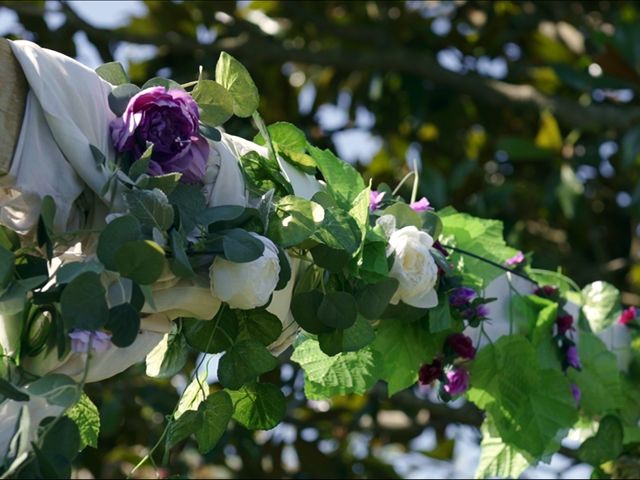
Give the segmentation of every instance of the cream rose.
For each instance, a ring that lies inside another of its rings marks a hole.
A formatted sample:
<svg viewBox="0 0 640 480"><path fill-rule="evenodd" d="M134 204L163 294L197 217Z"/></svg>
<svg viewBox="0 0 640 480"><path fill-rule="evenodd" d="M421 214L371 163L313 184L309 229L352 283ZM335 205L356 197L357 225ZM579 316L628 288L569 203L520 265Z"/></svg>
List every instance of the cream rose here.
<svg viewBox="0 0 640 480"><path fill-rule="evenodd" d="M278 256L278 249L272 241L255 233L250 233L265 245L263 255L254 261L243 263L237 263L229 261L221 257L216 257L210 269L211 290L214 296L234 308L247 310L262 306L266 304L277 285L280 273L280 266Z"/></svg>
<svg viewBox="0 0 640 480"><path fill-rule="evenodd" d="M392 233L389 239L387 255L395 254L394 262L389 275L399 281L399 287L390 302L396 305L400 300L409 305L420 308L432 308L438 304L438 297L434 288L438 277L438 269L430 250L433 243L433 238L425 232L419 230L413 226L407 226Z"/></svg>

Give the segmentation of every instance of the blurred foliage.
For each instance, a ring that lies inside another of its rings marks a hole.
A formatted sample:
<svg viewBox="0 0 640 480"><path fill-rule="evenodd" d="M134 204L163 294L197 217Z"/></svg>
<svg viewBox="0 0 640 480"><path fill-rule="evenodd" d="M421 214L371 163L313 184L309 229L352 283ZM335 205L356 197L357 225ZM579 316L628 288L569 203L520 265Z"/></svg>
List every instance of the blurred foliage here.
<svg viewBox="0 0 640 480"><path fill-rule="evenodd" d="M145 2L146 13L113 30L92 26L75 12L71 3L0 2L14 11L21 26L14 34L75 57L78 32L83 32L105 62L113 60L124 46L154 46L144 59L129 59L128 70L133 81L140 84L157 74L181 81L191 80L201 64L211 76L220 51L228 51L248 67L262 95L260 108L266 123L287 120L302 128L313 142L360 161L359 168L376 183L396 184L419 159L421 166L419 192L439 208L449 205L475 215L504 220L511 244L525 251L534 251L534 265L549 269L558 265L581 285L600 278L622 289L624 302L640 304L640 98L640 5L630 1L523 1L391 2L233 1ZM289 445L275 434L255 437L237 425L217 449L202 459L192 445L178 446L170 458L170 473L199 476L279 476L366 477L397 475L379 453L392 444L401 450L426 428L435 433L435 449L422 453L430 458L450 460L454 450L446 425L458 422L477 427L480 418L473 409L449 410L408 393L380 402L377 397L335 399L331 411L317 405L309 407L299 394L295 371L290 376L291 401L287 423L298 433ZM89 393L100 409L104 425L98 450L86 449L78 465L99 476L120 477L160 435L162 420L178 397L173 386L143 378L138 370L90 387ZM227 125L230 132L252 139L255 131L249 121L235 119ZM300 432L311 426L318 431L303 438ZM63 19L48 23L45 12Z"/></svg>

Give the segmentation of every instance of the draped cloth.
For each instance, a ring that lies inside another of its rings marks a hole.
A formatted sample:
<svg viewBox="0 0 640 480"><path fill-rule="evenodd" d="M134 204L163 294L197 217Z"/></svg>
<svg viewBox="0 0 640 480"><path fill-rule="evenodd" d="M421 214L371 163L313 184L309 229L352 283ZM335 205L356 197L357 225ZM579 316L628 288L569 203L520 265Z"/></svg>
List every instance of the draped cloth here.
<svg viewBox="0 0 640 480"><path fill-rule="evenodd" d="M108 95L113 87L90 69L71 58L27 41L10 42L11 49L25 76L29 87L21 129L7 174L0 177L0 223L28 239L33 240L43 198L48 195L53 198L57 207L54 223L57 232L70 232L82 229L90 230L105 228L107 214L127 212L119 194L112 201L102 190L111 173L98 165L92 152L92 145L104 154L109 162L116 158L109 132L109 124L115 118L108 105ZM98 381L112 376L140 361L162 340L176 318L186 316L210 320L220 305L204 281L177 279L169 273L153 286L155 308L144 305L140 332L133 344L125 348L111 347L104 352L92 352L87 381ZM252 149L264 155L266 148L222 132L221 142L209 142L210 151L203 189L208 206L234 205L247 206L248 197L238 158ZM38 375L54 372L67 374L78 380L84 371L86 355L72 352L59 361L54 350L24 360L24 368ZM283 334L271 347L272 352L279 353L290 345L298 329L289 309L298 263L292 261L292 279L284 290L275 292L268 309L280 318L283 324ZM0 344L4 355L14 355L19 344L22 326L22 313L3 314L0 310ZM296 170L278 158L284 176L290 180L295 194L309 198L321 188L315 179ZM59 251L52 264L86 260L95 254L97 235L89 234L67 251ZM6 400L0 406L0 457L6 450L14 429L9 427L17 418L20 404ZM57 414L59 410L37 401L28 403L34 419ZM123 279L102 279L118 287L115 291L122 291ZM109 305L118 304L117 300L109 296Z"/></svg>

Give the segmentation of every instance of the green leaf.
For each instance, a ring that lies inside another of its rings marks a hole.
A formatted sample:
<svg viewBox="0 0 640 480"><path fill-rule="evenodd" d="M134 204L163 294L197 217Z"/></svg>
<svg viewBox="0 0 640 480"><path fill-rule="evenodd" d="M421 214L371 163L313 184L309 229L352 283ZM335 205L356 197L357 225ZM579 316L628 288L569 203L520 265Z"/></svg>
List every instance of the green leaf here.
<svg viewBox="0 0 640 480"><path fill-rule="evenodd" d="M412 209L406 203L398 202L386 208L383 212L384 215L391 215L395 217L396 221L396 227L399 229L408 226L414 226L419 229L421 229L423 225L423 220L419 214Z"/></svg>
<svg viewBox="0 0 640 480"><path fill-rule="evenodd" d="M14 251L20 247L20 238L17 233L12 230L6 226L0 225L0 246L10 251Z"/></svg>
<svg viewBox="0 0 640 480"><path fill-rule="evenodd" d="M426 211L418 213L422 218L422 229L431 235L434 240L437 240L442 232L443 228L443 224L441 219L435 212L431 211Z"/></svg>
<svg viewBox="0 0 640 480"><path fill-rule="evenodd" d="M317 313L319 320L325 325L332 328L344 329L353 325L356 321L358 308L355 298L350 294L346 292L329 292L324 296Z"/></svg>
<svg viewBox="0 0 640 480"><path fill-rule="evenodd" d="M193 90L192 95L193 99L197 102L200 112L200 120L205 124L214 127L221 125L227 121L234 113L234 102L232 97L228 90L217 82L210 80L200 79Z"/></svg>
<svg viewBox="0 0 640 480"><path fill-rule="evenodd" d="M314 236L315 239L334 249L343 250L350 256L356 252L359 248L363 235L355 219L341 209L329 207L324 209L325 216L322 224Z"/></svg>
<svg viewBox="0 0 640 480"><path fill-rule="evenodd" d="M220 360L218 370L218 377L221 384L226 388L234 390L240 389L244 384L255 379L256 377L277 367L278 363L277 359L271 355L264 345L254 340L246 340L234 344L231 347Z"/></svg>
<svg viewBox="0 0 640 480"><path fill-rule="evenodd" d="M358 172L352 166L338 158L330 150L321 150L308 144L307 149L316 162L327 184L327 188L340 207L348 211L352 206L357 196L365 187L364 181Z"/></svg>
<svg viewBox="0 0 640 480"><path fill-rule="evenodd" d="M262 256L266 245L259 239L255 237L245 230L237 228L226 231L222 240L223 251L226 259L232 262L241 263L253 262Z"/></svg>
<svg viewBox="0 0 640 480"><path fill-rule="evenodd" d="M579 448L577 454L581 460L594 466L598 466L608 461L617 459L623 450L623 426L619 419L615 416L611 415L606 415L601 421L596 435L587 439Z"/></svg>
<svg viewBox="0 0 640 480"><path fill-rule="evenodd" d="M280 267L280 271L278 281L275 290L278 291L283 289L287 286L291 279L292 275L291 264L288 256L283 248L278 247L278 259Z"/></svg>
<svg viewBox="0 0 640 480"><path fill-rule="evenodd" d="M113 271L117 271L117 268L114 257L116 253L125 243L143 238L140 223L133 215L126 215L119 217L108 223L104 229L100 234L98 241L97 252L98 259L104 264L106 268Z"/></svg>
<svg viewBox="0 0 640 480"><path fill-rule="evenodd" d="M596 281L584 287L581 292L584 300L583 308L583 312L593 332L598 333L615 323L620 314L621 307L620 302L620 294L619 290L609 283L601 281Z"/></svg>
<svg viewBox="0 0 640 480"><path fill-rule="evenodd" d="M114 345L121 348L127 347L135 341L140 329L140 317L138 311L128 303L124 303L113 307L109 310L109 318L105 326L112 334L111 340Z"/></svg>
<svg viewBox="0 0 640 480"><path fill-rule="evenodd" d="M283 175L276 160L264 157L254 151L250 151L242 156L240 160L241 161L243 173L250 187L258 192L263 193L273 189L277 194L285 196L293 193L293 189L291 185Z"/></svg>
<svg viewBox="0 0 640 480"><path fill-rule="evenodd" d="M168 230L172 226L174 219L174 212L172 207L169 203L167 196L158 188L153 190L132 190L125 193L125 198L131 214L137 218L141 223L155 227L162 231Z"/></svg>
<svg viewBox="0 0 640 480"><path fill-rule="evenodd" d="M269 383L254 383L236 391L229 391L234 410L233 418L246 428L254 430L268 430L278 425L282 420L286 412L286 402L283 394L277 386Z"/></svg>
<svg viewBox="0 0 640 480"><path fill-rule="evenodd" d="M66 286L62 293L60 300L61 311L66 327L88 330L96 330L102 327L107 323L109 316L109 311L107 302L105 296L106 292L100 280L99 275L92 271L88 271L79 275Z"/></svg>
<svg viewBox="0 0 640 480"><path fill-rule="evenodd" d="M139 177L147 172L151 160L151 156L153 152L153 144L147 143L148 146L141 156L132 163L129 169L128 175L132 180L136 181Z"/></svg>
<svg viewBox="0 0 640 480"><path fill-rule="evenodd" d="M109 83L116 86L130 82L128 75L122 65L118 62L108 62L97 67L95 71L100 77Z"/></svg>
<svg viewBox="0 0 640 480"><path fill-rule="evenodd" d="M518 449L504 443L497 433L489 420L484 420L482 427L482 436L480 461L475 474L475 479L493 478L497 477L502 478L519 478L522 473L529 467L530 463L527 459Z"/></svg>
<svg viewBox="0 0 640 480"><path fill-rule="evenodd" d="M382 360L381 367L381 378L387 381L390 396L412 385L417 381L419 368L422 364L431 362L437 353L442 352L442 347L446 334L442 332L437 334L430 333L428 329L428 322L423 320L419 321L407 322L403 318L385 319L380 324L372 348L380 354Z"/></svg>
<svg viewBox="0 0 640 480"><path fill-rule="evenodd" d="M165 88L165 90L173 89L184 90L184 89L180 84L173 80L162 77L153 77L145 82L141 88L143 90L153 87L160 86Z"/></svg>
<svg viewBox="0 0 640 480"><path fill-rule="evenodd" d="M207 208L200 212L197 219L198 223L204 226L208 226L222 223L226 224L231 223L240 219L244 220L247 216L245 215L247 209L238 205L225 205L223 206L213 207Z"/></svg>
<svg viewBox="0 0 640 480"><path fill-rule="evenodd" d="M291 123L285 122L277 122L268 126L267 129L276 150L279 150L293 152L304 152L306 147L306 137L303 131ZM266 141L262 134L258 133L254 138L254 142L260 145L266 145Z"/></svg>
<svg viewBox="0 0 640 480"><path fill-rule="evenodd" d="M78 402L66 412L66 416L75 422L80 435L80 451L87 446L97 448L98 444L98 437L100 430L100 415L96 406L87 395L83 393Z"/></svg>
<svg viewBox="0 0 640 480"><path fill-rule="evenodd" d="M221 134L220 130L200 123L199 130L200 134L214 142L219 142L221 139Z"/></svg>
<svg viewBox="0 0 640 480"><path fill-rule="evenodd" d="M50 459L56 460L60 458L64 460L68 463L75 458L80 448L80 444L81 440L78 428L73 420L67 417L63 416L53 423L50 429L46 429L46 434L42 441L42 452ZM41 429L47 426L55 420L51 417L47 417L40 424ZM62 477L58 475L52 478L70 478L71 469L71 465L67 464L68 474Z"/></svg>
<svg viewBox="0 0 640 480"><path fill-rule="evenodd" d="M233 111L236 116L244 118L249 117L257 110L260 98L256 87L248 71L243 65L230 55L222 51L216 65L215 78L218 83L227 89L233 100Z"/></svg>
<svg viewBox="0 0 640 480"><path fill-rule="evenodd" d="M429 311L429 327L431 332L439 332L448 330L452 327L453 323L451 315L449 302L447 296L440 296L438 305Z"/></svg>
<svg viewBox="0 0 640 480"><path fill-rule="evenodd" d="M607 349L606 345L597 336L585 332L581 332L578 339L578 350L583 368L580 372L570 368L567 373L569 379L581 389L581 397L580 406L586 415L596 415L605 414L613 411L621 406L623 400L620 376L615 355Z"/></svg>
<svg viewBox="0 0 640 480"><path fill-rule="evenodd" d="M504 442L537 458L548 452L558 433L574 425L578 415L574 399L571 393L568 380L559 370L541 369L536 360L536 353L533 345L520 335L504 336L480 350L471 366L470 372L472 388L468 391L468 398L481 408L486 410Z"/></svg>
<svg viewBox="0 0 640 480"><path fill-rule="evenodd" d="M277 244L283 248L288 248L299 244L315 234L324 219L325 214L324 210L319 204L294 196L285 196L277 202L274 214L270 220L268 236Z"/></svg>
<svg viewBox="0 0 640 480"><path fill-rule="evenodd" d="M443 223L443 229L442 240L445 245L452 245L498 263L502 265L506 259L515 255L517 251L507 246L503 238L503 226L501 221L482 219L465 214L456 212L453 208L449 207L438 212ZM483 282L487 284L504 273L504 271L485 262L463 254L452 252L448 259L455 266L463 270L464 282L470 286L484 288Z"/></svg>
<svg viewBox="0 0 640 480"><path fill-rule="evenodd" d="M171 332L167 333L160 342L146 357L146 375L158 378L170 378L181 370L184 366L188 357L189 350L184 337L177 329L174 324Z"/></svg>
<svg viewBox="0 0 640 480"><path fill-rule="evenodd" d="M13 400L18 401L25 402L29 401L30 397L8 381L4 378L0 378L0 395Z"/></svg>
<svg viewBox="0 0 640 480"><path fill-rule="evenodd" d="M146 285L154 283L161 275L164 269L165 261L164 252L158 244L149 240L137 240L125 243L116 253L114 258L117 269L121 275L129 278L142 285Z"/></svg>
<svg viewBox="0 0 640 480"><path fill-rule="evenodd" d="M182 278L192 278L195 274L185 250L185 239L179 231L171 229L169 237L170 245L173 255L169 260L170 268L175 275Z"/></svg>
<svg viewBox="0 0 640 480"><path fill-rule="evenodd" d="M332 248L322 244L321 244L309 249L315 264L320 267L333 272L341 272L344 267L349 263L351 256L349 253L341 249Z"/></svg>
<svg viewBox="0 0 640 480"><path fill-rule="evenodd" d="M255 309L253 310L236 310L235 312L239 326L239 333L237 339L238 341L249 340L255 340L267 346L279 338L282 332L282 324L277 316L263 309Z"/></svg>
<svg viewBox="0 0 640 480"><path fill-rule="evenodd" d="M182 173L176 172L166 174L150 176L145 174L139 177L136 183L141 189L152 190L157 189L161 191L166 195L170 195L177 187L182 177Z"/></svg>
<svg viewBox="0 0 640 480"><path fill-rule="evenodd" d="M219 353L229 349L234 342L238 334L239 328L237 319L235 313L229 310L225 310L212 320L183 319L183 325L185 338L188 344L198 351L208 353Z"/></svg>
<svg viewBox="0 0 640 480"><path fill-rule="evenodd" d="M356 321L351 327L341 330L336 330L326 333L319 333L318 339L321 350L328 355L332 356L344 352L351 352L360 350L370 344L375 338L375 332L369 321L359 315Z"/></svg>
<svg viewBox="0 0 640 480"><path fill-rule="evenodd" d="M192 410L188 410L177 418L170 420L167 428L166 443L166 448L170 449L194 433L199 428L201 419L200 419L197 411Z"/></svg>
<svg viewBox="0 0 640 480"><path fill-rule="evenodd" d="M225 432L234 412L234 409L230 395L225 391L219 391L208 396L206 400L201 403L198 409L198 421L195 435L198 445L200 453L204 454L210 451L217 443Z"/></svg>
<svg viewBox="0 0 640 480"><path fill-rule="evenodd" d="M317 165L314 159L310 156L305 153L301 152L283 150L279 152L286 162L290 164L299 170L309 175L314 175L316 171Z"/></svg>
<svg viewBox="0 0 640 480"><path fill-rule="evenodd" d="M358 291L356 295L359 312L366 318L370 320L378 320L388 306L390 301L397 289L399 284L398 280L394 278L386 278L376 283L367 285Z"/></svg>
<svg viewBox="0 0 640 480"><path fill-rule="evenodd" d="M177 419L181 417L189 411L197 411L200 405L207 397L210 389L206 379L206 375L203 373L195 375L187 387L182 394L179 401L174 414L174 418Z"/></svg>
<svg viewBox="0 0 640 480"><path fill-rule="evenodd" d="M194 185L178 184L175 189L168 197L171 204L175 206L179 212L180 226L183 233L189 234L196 225L198 216L206 207L206 201L201 188Z"/></svg>
<svg viewBox="0 0 640 480"><path fill-rule="evenodd" d="M322 302L324 297L321 292L315 290L313 291L300 293L293 296L291 303L291 311L296 322L306 331L312 334L317 334L330 331L330 328L321 322L317 314L319 308Z"/></svg>
<svg viewBox="0 0 640 480"><path fill-rule="evenodd" d="M0 291L7 287L13 278L15 269L15 257L12 251L6 249L2 246L0 246Z"/></svg>
<svg viewBox="0 0 640 480"><path fill-rule="evenodd" d="M388 277L389 269L386 253L386 244L381 242L372 242L364 245L362 252L362 258L360 263L357 267L358 275L364 280L370 282L375 282Z"/></svg>
<svg viewBox="0 0 640 480"><path fill-rule="evenodd" d="M56 281L60 284L67 284L69 283L81 274L87 272L93 272L99 275L104 272L104 265L95 260L91 260L83 262L76 262L66 263L59 268L56 272Z"/></svg>
<svg viewBox="0 0 640 480"><path fill-rule="evenodd" d="M327 399L336 395L355 394L364 394L375 384L380 375L380 371L383 367L381 356L370 347L364 348L355 352L340 353L334 356L329 356L322 352L318 342L312 339L306 339L295 348L291 360L299 364L305 373L305 393L308 398L314 400Z"/></svg>
<svg viewBox="0 0 640 480"><path fill-rule="evenodd" d="M108 103L111 110L117 117L122 117L131 98L141 91L139 87L130 83L124 83L115 87L108 95Z"/></svg>
<svg viewBox="0 0 640 480"><path fill-rule="evenodd" d="M69 407L77 402L79 394L79 386L69 376L56 373L50 373L28 384L25 388L30 395L43 397L51 405Z"/></svg>

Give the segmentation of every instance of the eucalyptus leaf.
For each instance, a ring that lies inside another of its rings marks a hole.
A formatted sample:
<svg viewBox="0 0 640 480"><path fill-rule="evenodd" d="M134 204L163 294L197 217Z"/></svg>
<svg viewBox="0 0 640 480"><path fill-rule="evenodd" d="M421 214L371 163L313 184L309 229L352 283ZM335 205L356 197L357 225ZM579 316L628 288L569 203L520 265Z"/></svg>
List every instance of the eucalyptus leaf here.
<svg viewBox="0 0 640 480"><path fill-rule="evenodd" d="M131 214L137 218L141 223L155 227L162 231L168 230L172 226L174 219L174 211L166 195L159 189L151 190L133 190L125 193L125 198Z"/></svg>
<svg viewBox="0 0 640 480"><path fill-rule="evenodd" d="M130 83L124 83L115 87L108 95L108 103L111 110L118 118L123 115L131 98L140 92L140 88Z"/></svg>
<svg viewBox="0 0 640 480"><path fill-rule="evenodd" d="M61 311L66 327L87 330L96 330L102 327L107 323L109 316L109 311L105 295L106 291L101 282L98 274L92 271L86 271L75 278L67 285L62 293L60 300Z"/></svg>
<svg viewBox="0 0 640 480"><path fill-rule="evenodd" d="M95 69L96 73L103 79L109 83L115 86L121 85L130 82L129 78L123 66L118 62L109 62L99 66Z"/></svg>
<svg viewBox="0 0 640 480"><path fill-rule="evenodd" d="M147 240L136 240L125 243L116 253L114 258L117 269L124 277L130 278L137 283L144 285L148 285L153 283L159 279L164 269L165 263L164 251L157 243Z"/></svg>
<svg viewBox="0 0 640 480"><path fill-rule="evenodd" d="M98 259L104 264L106 268L113 271L117 271L117 266L114 258L117 251L127 242L141 239L142 235L140 222L133 215L127 215L117 218L110 222L101 232L98 240L97 253Z"/></svg>
<svg viewBox="0 0 640 480"><path fill-rule="evenodd" d="M140 315L136 309L128 303L123 303L113 307L109 311L109 318L105 326L112 334L111 340L114 345L121 348L130 346L136 340L140 327Z"/></svg>

